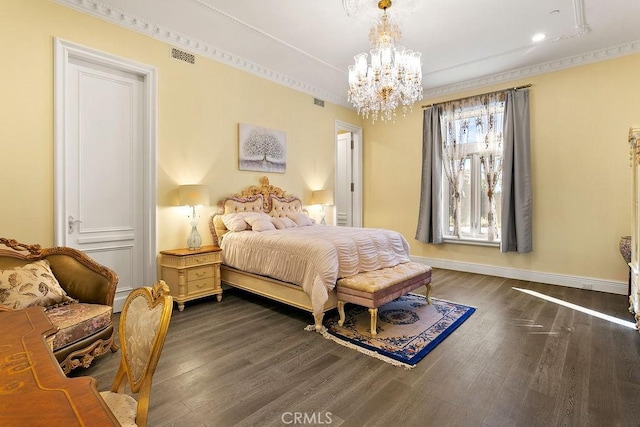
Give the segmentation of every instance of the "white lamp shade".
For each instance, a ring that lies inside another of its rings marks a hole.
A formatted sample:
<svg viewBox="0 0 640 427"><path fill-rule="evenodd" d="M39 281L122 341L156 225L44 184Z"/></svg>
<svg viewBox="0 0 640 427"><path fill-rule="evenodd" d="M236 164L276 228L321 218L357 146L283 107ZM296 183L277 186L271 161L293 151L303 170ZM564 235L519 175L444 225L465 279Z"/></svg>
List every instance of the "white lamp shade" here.
<svg viewBox="0 0 640 427"><path fill-rule="evenodd" d="M208 205L210 204L209 190L208 186L204 185L180 185L179 188L179 204L183 206L185 205L189 206Z"/></svg>
<svg viewBox="0 0 640 427"><path fill-rule="evenodd" d="M330 190L319 190L312 192L312 200L313 204L326 205L333 205L334 202L333 197L333 192Z"/></svg>

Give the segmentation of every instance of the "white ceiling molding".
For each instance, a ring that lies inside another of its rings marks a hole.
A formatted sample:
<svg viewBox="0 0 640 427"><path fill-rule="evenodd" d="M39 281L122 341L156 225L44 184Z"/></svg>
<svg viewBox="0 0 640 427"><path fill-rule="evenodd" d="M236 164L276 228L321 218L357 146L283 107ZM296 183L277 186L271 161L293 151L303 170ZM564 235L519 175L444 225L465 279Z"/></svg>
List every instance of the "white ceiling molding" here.
<svg viewBox="0 0 640 427"><path fill-rule="evenodd" d="M367 21L372 21L380 17L380 9L377 4L377 1L365 0L342 0L343 8L349 17ZM389 8L389 16L404 16L412 14L424 5L424 0L394 0L391 8Z"/></svg>
<svg viewBox="0 0 640 427"><path fill-rule="evenodd" d="M623 44L617 46L594 51L585 54L577 55L545 63L496 74L481 78L444 86L424 91L424 98L426 99L461 92L466 90L515 81L524 78L579 66L640 52L640 40Z"/></svg>
<svg viewBox="0 0 640 427"><path fill-rule="evenodd" d="M573 0L574 12L575 19L576 23L576 32L578 35L582 35L590 31L590 30L586 22L584 10L584 0Z"/></svg>
<svg viewBox="0 0 640 427"><path fill-rule="evenodd" d="M330 88L324 89L268 67L185 34L125 12L98 0L50 0L60 4L154 38L185 50L250 73L288 87L341 106L352 108L348 102L346 93L338 93ZM426 99L488 86L506 83L541 74L560 70L640 52L640 39L629 42L538 64L445 85L430 89L425 89L424 95ZM426 76L441 72L449 73L458 68L467 67L471 64L480 69L481 62L501 57L525 52L543 45L559 42L580 37L590 32L585 17L584 0L572 0L575 27L566 33L535 45L528 45L436 70L425 74ZM317 64L317 68L344 75L344 81L347 81L347 69L343 70L283 40L257 28L209 4L204 0L190 0L204 9L270 42L278 45ZM419 0L406 0L407 8L414 7L419 4ZM348 2L355 4L357 0L343 0L343 7Z"/></svg>
<svg viewBox="0 0 640 427"><path fill-rule="evenodd" d="M56 3L66 6L140 33L200 55L255 75L333 103L338 105L349 106L346 95L340 96L319 89L307 83L296 80L286 75L262 66L248 59L243 58L173 30L128 14L123 11L105 4L97 0L50 0Z"/></svg>

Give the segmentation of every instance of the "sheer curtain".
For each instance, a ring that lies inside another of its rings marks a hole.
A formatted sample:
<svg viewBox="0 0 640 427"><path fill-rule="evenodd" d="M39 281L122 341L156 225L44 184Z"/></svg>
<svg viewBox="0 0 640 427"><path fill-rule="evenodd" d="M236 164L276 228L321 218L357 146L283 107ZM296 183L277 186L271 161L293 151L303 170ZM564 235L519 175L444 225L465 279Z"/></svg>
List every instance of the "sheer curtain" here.
<svg viewBox="0 0 640 427"><path fill-rule="evenodd" d="M442 134L440 122L440 109L437 105L425 109L423 113L423 129L422 172L420 206L417 230L415 238L420 242L437 244L443 242L442 221Z"/></svg>
<svg viewBox="0 0 640 427"><path fill-rule="evenodd" d="M506 97L504 121L504 151L502 184L503 188L501 226L502 237L501 242L501 252L516 251L522 253L533 251L532 238L532 206L530 140L529 95L529 89L509 90Z"/></svg>
<svg viewBox="0 0 640 427"><path fill-rule="evenodd" d="M495 204L494 195L497 184L500 182L503 164L503 126L502 113L504 109L505 92L496 92L478 97L478 102L481 107L480 113L476 118L476 123L477 141L479 145L480 155L480 160L486 184L487 206L487 238L490 242L496 238L495 217L496 208Z"/></svg>
<svg viewBox="0 0 640 427"><path fill-rule="evenodd" d="M446 103L442 105L442 116L445 118L446 126L443 133L442 146L443 169L449 183L449 187L452 192L453 198L453 210L451 215L453 220L453 228L452 235L456 237L460 237L461 195L462 175L467 157L463 144L468 143L469 129L469 119L463 118L463 103L455 101Z"/></svg>

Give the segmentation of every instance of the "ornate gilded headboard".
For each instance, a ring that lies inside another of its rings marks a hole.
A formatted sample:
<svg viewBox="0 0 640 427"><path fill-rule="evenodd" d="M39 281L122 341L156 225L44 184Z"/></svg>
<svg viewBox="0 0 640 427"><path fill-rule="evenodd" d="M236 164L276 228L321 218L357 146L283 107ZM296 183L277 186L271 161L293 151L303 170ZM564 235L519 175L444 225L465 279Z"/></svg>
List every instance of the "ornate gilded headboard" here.
<svg viewBox="0 0 640 427"><path fill-rule="evenodd" d="M270 185L268 177L264 176L259 179L260 185L252 185L237 193L220 201L219 206L219 211L211 215L209 225L214 244L218 245L224 235L229 231L224 224L221 218L223 214L242 212L263 212L268 214L273 217L283 217L292 212L306 212L302 205L302 201L297 197L286 193L286 191L279 187Z"/></svg>

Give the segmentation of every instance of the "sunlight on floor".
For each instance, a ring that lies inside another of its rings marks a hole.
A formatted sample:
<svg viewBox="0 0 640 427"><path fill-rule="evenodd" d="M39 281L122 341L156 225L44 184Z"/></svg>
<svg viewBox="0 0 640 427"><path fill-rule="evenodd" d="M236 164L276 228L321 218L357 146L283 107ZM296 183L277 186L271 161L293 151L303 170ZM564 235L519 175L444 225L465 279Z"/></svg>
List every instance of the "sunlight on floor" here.
<svg viewBox="0 0 640 427"><path fill-rule="evenodd" d="M591 315L632 329L636 329L635 323L617 318L609 315L605 314L571 303L534 291L520 288L513 287L512 289L520 291L566 307Z"/></svg>

